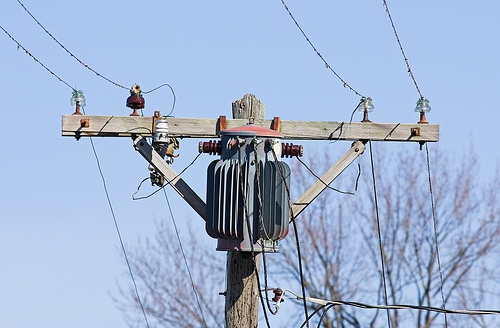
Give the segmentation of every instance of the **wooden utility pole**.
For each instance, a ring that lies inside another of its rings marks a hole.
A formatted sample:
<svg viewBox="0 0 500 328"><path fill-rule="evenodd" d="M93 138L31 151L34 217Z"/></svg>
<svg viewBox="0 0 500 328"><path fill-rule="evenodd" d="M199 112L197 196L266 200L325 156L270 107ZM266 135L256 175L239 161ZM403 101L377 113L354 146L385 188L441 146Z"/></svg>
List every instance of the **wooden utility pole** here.
<svg viewBox="0 0 500 328"><path fill-rule="evenodd" d="M354 141L351 147L325 174L291 205L295 217L301 212L365 150L365 141L393 141L422 143L439 141L439 126L432 124L384 123L362 122L286 121L276 117L272 120L265 120L265 107L254 95L246 95L241 99L233 102L233 119L227 121L223 115L217 119L195 118L178 118L168 117L168 136L173 137L208 138L217 138L221 130L240 127L248 123L250 117L255 118L255 126L277 130L283 134L283 139L302 140L349 140ZM62 135L79 138L92 136L111 137L133 137L134 147L193 209L206 221L207 215L205 202L179 176L145 139L154 135L156 120L160 117L159 113L152 117L130 116L106 116L64 115L62 123ZM259 287L256 280L260 265L260 255L256 252L254 258L250 252L229 251L227 255L227 283L225 313L226 328L255 328L258 324Z"/></svg>
<svg viewBox="0 0 500 328"><path fill-rule="evenodd" d="M255 328L258 324L258 316L259 288L256 275L257 275L260 267L260 254L256 253L254 257L251 253L234 251L227 252L227 284L225 310L225 316L226 328L235 328L244 327ZM265 106L253 95L247 94L241 99L233 103L233 119L248 119L251 117L261 119L265 119Z"/></svg>

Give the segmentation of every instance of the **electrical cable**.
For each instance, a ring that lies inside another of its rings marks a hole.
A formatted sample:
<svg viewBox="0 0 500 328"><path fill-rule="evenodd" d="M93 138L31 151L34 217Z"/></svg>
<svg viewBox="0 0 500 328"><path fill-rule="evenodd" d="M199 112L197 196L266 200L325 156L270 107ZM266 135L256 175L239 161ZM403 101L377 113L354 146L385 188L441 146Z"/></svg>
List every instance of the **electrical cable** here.
<svg viewBox="0 0 500 328"><path fill-rule="evenodd" d="M130 89L113 81L102 75L86 64L72 53L61 43L39 22L29 10L25 7L23 3L20 2L20 0L16 0L32 18L55 42L59 45L72 57L76 60L82 65L100 77L112 84L119 87L128 90Z"/></svg>
<svg viewBox="0 0 500 328"><path fill-rule="evenodd" d="M377 195L376 188L376 183L374 167L373 154L371 141L369 141L370 149L370 155L372 172L373 186L376 215L376 219L378 236L379 245L380 249L381 263L382 275L384 291L384 298L386 306L388 305L388 301L386 281L385 273L384 256L384 252L382 242L380 223L378 205ZM391 321L390 316L389 309L387 309L387 313L388 327L391 328Z"/></svg>
<svg viewBox="0 0 500 328"><path fill-rule="evenodd" d="M144 92L141 93L143 94L147 94L152 92L164 86L168 86L170 89L172 93L173 97L173 102L171 111L165 116L168 117L172 114L172 113L174 110L176 102L176 96L174 90L170 84L165 83L151 90Z"/></svg>
<svg viewBox="0 0 500 328"><path fill-rule="evenodd" d="M428 176L430 192L431 205L433 220L434 232L436 244L436 250L438 265L440 276L440 290L443 303L443 309L446 309L446 304L443 289L443 276L440 258L439 251L439 245L437 227L437 222L434 201L432 185L431 173L429 153L427 143L426 144L426 155L428 171ZM448 324L446 311L444 316L445 320L445 327L447 328Z"/></svg>
<svg viewBox="0 0 500 328"><path fill-rule="evenodd" d="M297 156L296 155L297 160L316 178L322 183L326 186L325 187L332 190L343 194L354 195L357 191L357 190L359 179L361 172L361 167L359 163L358 164L358 174L355 183L355 188L354 192L344 191L335 188L330 186L325 182L315 173Z"/></svg>
<svg viewBox="0 0 500 328"><path fill-rule="evenodd" d="M343 80L340 76L328 63L316 48L307 36L296 20L287 6L284 1L285 0L281 0L282 3L287 12L306 40L315 52L324 63L326 68L330 70L343 84L344 87L346 87L357 95L361 97L363 97L361 94L351 87L348 83Z"/></svg>
<svg viewBox="0 0 500 328"><path fill-rule="evenodd" d="M361 104L365 101L365 98L362 97L357 105L351 114L349 122L346 127L346 128L343 132L339 134L338 138L334 140L332 140L328 143L335 143L341 139L344 136L352 122L354 114L358 109ZM334 132L340 128L341 130L345 122L342 122L337 128Z"/></svg>
<svg viewBox="0 0 500 328"><path fill-rule="evenodd" d="M243 173L241 157L241 146L238 142L238 163L240 183L240 187L242 195L244 216L246 218L247 232L249 239L250 244L252 261L255 273L257 285L258 285L259 298L261 302L262 308L264 315L267 327L270 328L270 325L260 287L260 279L259 274L256 263L255 258L256 257L253 244L253 239L251 231L250 220L247 207L245 191L245 187L243 183Z"/></svg>
<svg viewBox="0 0 500 328"><path fill-rule="evenodd" d="M0 29L1 29L8 35L11 40L17 44L17 48L19 49L20 48L25 51L25 53L38 63L44 68L51 74L56 77L59 81L63 83L67 86L73 90L77 90L74 88L68 83L56 74L41 62L33 55L12 36L1 26L0 25Z"/></svg>
<svg viewBox="0 0 500 328"><path fill-rule="evenodd" d="M208 328L204 315L202 307L200 302L198 293L196 289L192 275L190 270L181 240L174 216L172 210L167 194L165 189L163 189L166 201L172 221L177 238L179 245L181 251L191 284L196 300L198 306L201 314L201 318L203 322L204 327Z"/></svg>
<svg viewBox="0 0 500 328"><path fill-rule="evenodd" d="M377 305L367 304L359 302L347 301L335 300L335 301L311 298L307 298L307 301L324 306L326 306L330 304L335 305L343 305L361 308L366 309L383 309L402 310L406 309L417 310L422 310L431 312L452 314L475 315L500 315L500 310L458 310L446 309L434 307L427 306L409 305L402 304L388 305ZM299 295L288 289L285 289L284 292L288 292L295 296L291 299L301 300L302 296Z"/></svg>
<svg viewBox="0 0 500 328"><path fill-rule="evenodd" d="M138 289L131 267L124 245L123 241L116 218L107 188L106 182L101 168L100 163L93 141L92 137L89 138L91 144L94 155L96 159L97 166L101 177L105 193L107 200L112 216L119 240L121 247L128 269L130 275L134 286L136 297L137 295L137 300L140 306L146 323L146 327L149 328L149 324L144 307L139 294ZM85 111L82 106L82 110L85 116Z"/></svg>
<svg viewBox="0 0 500 328"><path fill-rule="evenodd" d="M149 177L145 178L142 180L137 188L136 192L132 195L132 199L135 200L139 200L148 198L152 196L172 183L170 182L175 180L181 175L190 167L195 163L202 153L199 153L192 161L189 165L188 165L178 174L170 181L168 181L161 187L146 196L136 197L135 196L139 191L143 183L144 182L149 179Z"/></svg>
<svg viewBox="0 0 500 328"><path fill-rule="evenodd" d="M295 217L293 211L291 200L291 195L290 190L283 173L280 165L275 151L273 147L271 147L272 153L279 172L281 178L286 190L288 203L290 210L291 221L293 225L296 242L296 246L298 259L301 287L304 299L303 305L304 307L304 312L306 319L306 326L309 328L309 319L307 307L307 304L305 300L305 287L300 248L300 244L297 227L295 221Z"/></svg>
<svg viewBox="0 0 500 328"><path fill-rule="evenodd" d="M422 97L423 97L419 87L414 76L409 64L409 62L404 51L400 40L397 32L391 15L387 4L386 0L383 0L384 5L386 9L386 13L387 13L393 29L397 42L399 46L405 62L408 70L408 72L413 81L417 91L422 99Z"/></svg>

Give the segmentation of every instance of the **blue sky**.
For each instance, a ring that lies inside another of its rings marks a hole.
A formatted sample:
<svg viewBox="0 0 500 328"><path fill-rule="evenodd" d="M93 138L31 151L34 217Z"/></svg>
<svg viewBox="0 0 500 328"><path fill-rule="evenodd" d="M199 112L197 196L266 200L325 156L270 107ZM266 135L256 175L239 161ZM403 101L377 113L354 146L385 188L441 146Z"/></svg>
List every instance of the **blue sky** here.
<svg viewBox="0 0 500 328"><path fill-rule="evenodd" d="M116 294L116 285L129 283L118 247L118 240L89 142L61 136L61 116L75 111L68 102L72 91L29 57L0 30L0 58L3 159L0 163L0 249L2 297L0 301L0 327L124 327L122 315L113 305L109 294ZM221 115L231 116L231 102L253 92L265 105L268 119L278 115L285 120L347 120L360 98L343 86L314 53L291 20L280 1L94 1L41 1L25 0L24 4L51 33L73 53L103 75L129 88L135 82L147 91L163 83L171 84L178 96L174 116L215 118ZM495 1L388 1L395 24L419 86L433 109L427 116L428 122L440 124L440 148L456 153L456 161L471 145L477 154L483 180L487 179L497 166L499 155L492 144L500 115L495 105L500 83L499 3ZM309 1L287 0L287 4L311 40L335 71L357 91L373 98L375 110L369 117L375 122L417 122L418 114L413 112L418 95L408 74L382 1ZM87 102L86 113L96 115L128 115L131 111L124 105L129 92L110 84L80 65L43 32L15 0L5 0L0 11L0 25L42 62L71 85L84 91ZM148 175L146 162L135 152L129 139L106 138L95 142L123 238L132 248L138 239L154 234L154 219L167 219L167 209L161 199L155 198L135 203L130 197L141 180ZM165 87L147 96L144 115L152 115L155 109L167 114L173 97ZM203 223L179 198L175 198L174 214L179 222L189 222L201 232L199 238L215 244L205 236ZM206 166L212 158L201 157L185 178L200 195L204 195ZM197 140L183 140L174 169L181 171L196 155ZM332 153L341 155L349 143L337 143L331 146ZM418 144L407 144L411 148L418 152Z"/></svg>

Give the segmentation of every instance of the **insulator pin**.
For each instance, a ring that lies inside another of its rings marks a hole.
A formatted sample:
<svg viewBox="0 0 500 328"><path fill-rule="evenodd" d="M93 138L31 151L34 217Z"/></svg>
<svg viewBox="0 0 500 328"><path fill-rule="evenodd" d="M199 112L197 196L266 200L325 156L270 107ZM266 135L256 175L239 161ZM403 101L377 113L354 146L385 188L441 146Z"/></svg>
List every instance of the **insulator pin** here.
<svg viewBox="0 0 500 328"><path fill-rule="evenodd" d="M281 157L291 157L295 156L299 157L303 156L303 146L301 145L295 145L291 143L282 143L282 152Z"/></svg>

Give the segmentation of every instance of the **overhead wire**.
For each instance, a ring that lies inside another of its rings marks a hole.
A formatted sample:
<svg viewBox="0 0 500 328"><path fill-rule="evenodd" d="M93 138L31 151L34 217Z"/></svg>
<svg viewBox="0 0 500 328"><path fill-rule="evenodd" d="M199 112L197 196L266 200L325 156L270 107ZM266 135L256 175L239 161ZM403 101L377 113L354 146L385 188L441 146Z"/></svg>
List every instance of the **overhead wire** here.
<svg viewBox="0 0 500 328"><path fill-rule="evenodd" d="M398 34L396 28L389 10L388 4L387 4L386 0L383 0L384 5L386 9L386 12L388 16L393 30L398 44L408 70L408 72L411 78L412 79L418 93L419 93L420 97L423 97L419 87L411 69L410 65L403 48Z"/></svg>
<svg viewBox="0 0 500 328"><path fill-rule="evenodd" d="M374 198L376 217L377 229L379 245L380 251L382 276L384 292L384 300L387 307L388 304L388 299L386 281L385 271L384 256L384 251L382 241L380 223L377 194L376 189L376 183L374 165L373 157L373 153L371 141L369 141L370 149L370 156L372 172L373 186ZM391 328L391 320L390 316L389 309L387 309L387 315L388 327Z"/></svg>
<svg viewBox="0 0 500 328"><path fill-rule="evenodd" d="M443 276L441 263L439 249L439 243L437 227L437 221L435 208L434 204L434 200L432 184L431 173L430 160L428 148L427 143L425 145L426 150L426 154L428 173L428 177L430 193L431 207L433 219L434 234L435 238L436 246L436 252L440 277L440 291L443 303L443 309L446 309L446 303L443 288ZM444 316L445 322L445 327L449 327L448 326L446 311Z"/></svg>
<svg viewBox="0 0 500 328"><path fill-rule="evenodd" d="M131 279L133 283L136 296L139 304L147 327L150 328L149 324L144 307L140 297L136 281L135 280L123 241L117 221L113 208L109 195L107 187L105 178L102 170L97 152L94 145L92 137L89 138L92 148L97 164L98 170L100 174L104 189L106 198L111 212L114 224L119 240L120 244L128 269ZM85 113L83 106L81 110Z"/></svg>
<svg viewBox="0 0 500 328"><path fill-rule="evenodd" d="M36 62L39 64L46 70L60 81L73 90L76 90L72 86L55 73L40 61L30 52L23 46L9 33L1 26L0 27L0 28L11 40L17 44L17 48L19 49L20 48L29 56Z"/></svg>
<svg viewBox="0 0 500 328"><path fill-rule="evenodd" d="M298 230L296 224L295 216L293 212L293 209L291 201L291 196L290 189L286 181L284 174L280 165L275 151L272 146L271 149L275 163L277 164L278 171L282 180L283 184L284 184L287 195L287 199L290 211L290 220L292 223L294 231L298 261L299 269L300 280L301 286L301 290L303 294L304 300L303 304L304 312L306 319L306 326L309 328L309 319L308 313L307 304L305 300L305 281L303 272L302 261L300 246L300 242L298 234Z"/></svg>
<svg viewBox="0 0 500 328"><path fill-rule="evenodd" d="M266 324L268 328L270 328L270 324L261 290L260 285L260 280L259 273L255 259L256 255L255 253L253 241L252 230L250 224L250 220L248 212L244 182L242 162L241 155L241 145L237 142L238 148L238 167L240 183L240 190L242 195L243 205L243 213L246 223L248 236L251 250L251 254L252 262L258 287L259 297L264 315Z"/></svg>
<svg viewBox="0 0 500 328"><path fill-rule="evenodd" d="M167 86L169 87L172 93L173 97L173 102L171 111L165 116L168 117L172 114L172 113L174 110L176 102L176 96L173 88L170 84L166 83L163 84L151 90L144 92L141 93L143 94L147 94L157 90L158 89L163 88L161 87Z"/></svg>
<svg viewBox="0 0 500 328"><path fill-rule="evenodd" d="M326 68L330 70L343 84L344 87L347 88L353 92L357 95L361 97L363 97L363 95L361 94L352 87L333 69L328 63L317 49L309 38L301 27L298 22L295 18L286 4L284 0L281 0L282 4L297 27L314 51L323 62L324 63Z"/></svg>
<svg viewBox="0 0 500 328"><path fill-rule="evenodd" d="M420 310L433 312L447 314L479 315L500 315L500 310L463 310L445 309L436 307L415 305L398 304L392 305L376 305L350 301L332 300L327 300L312 298L307 298L307 301L324 306L331 305L341 305L349 306L366 309L381 309L402 310L406 309L413 310ZM284 293L287 292L295 296L293 297L288 297L284 296L284 298L290 298L298 300L302 300L302 296L288 289L284 289Z"/></svg>
<svg viewBox="0 0 500 328"><path fill-rule="evenodd" d="M197 304L201 314L201 318L203 322L204 327L208 328L204 315L197 290L188 264L187 259L182 243L177 226L173 213L167 194L165 189L163 189L166 201L172 221L176 235L179 245L184 261L185 266L188 274L195 297Z"/></svg>
<svg viewBox="0 0 500 328"><path fill-rule="evenodd" d="M86 64L76 56L70 51L45 28L26 7L21 1L17 0L17 1L38 25L39 26L59 45L72 57L82 65L101 78L116 86L126 90L127 90L131 89L124 86L109 79Z"/></svg>

